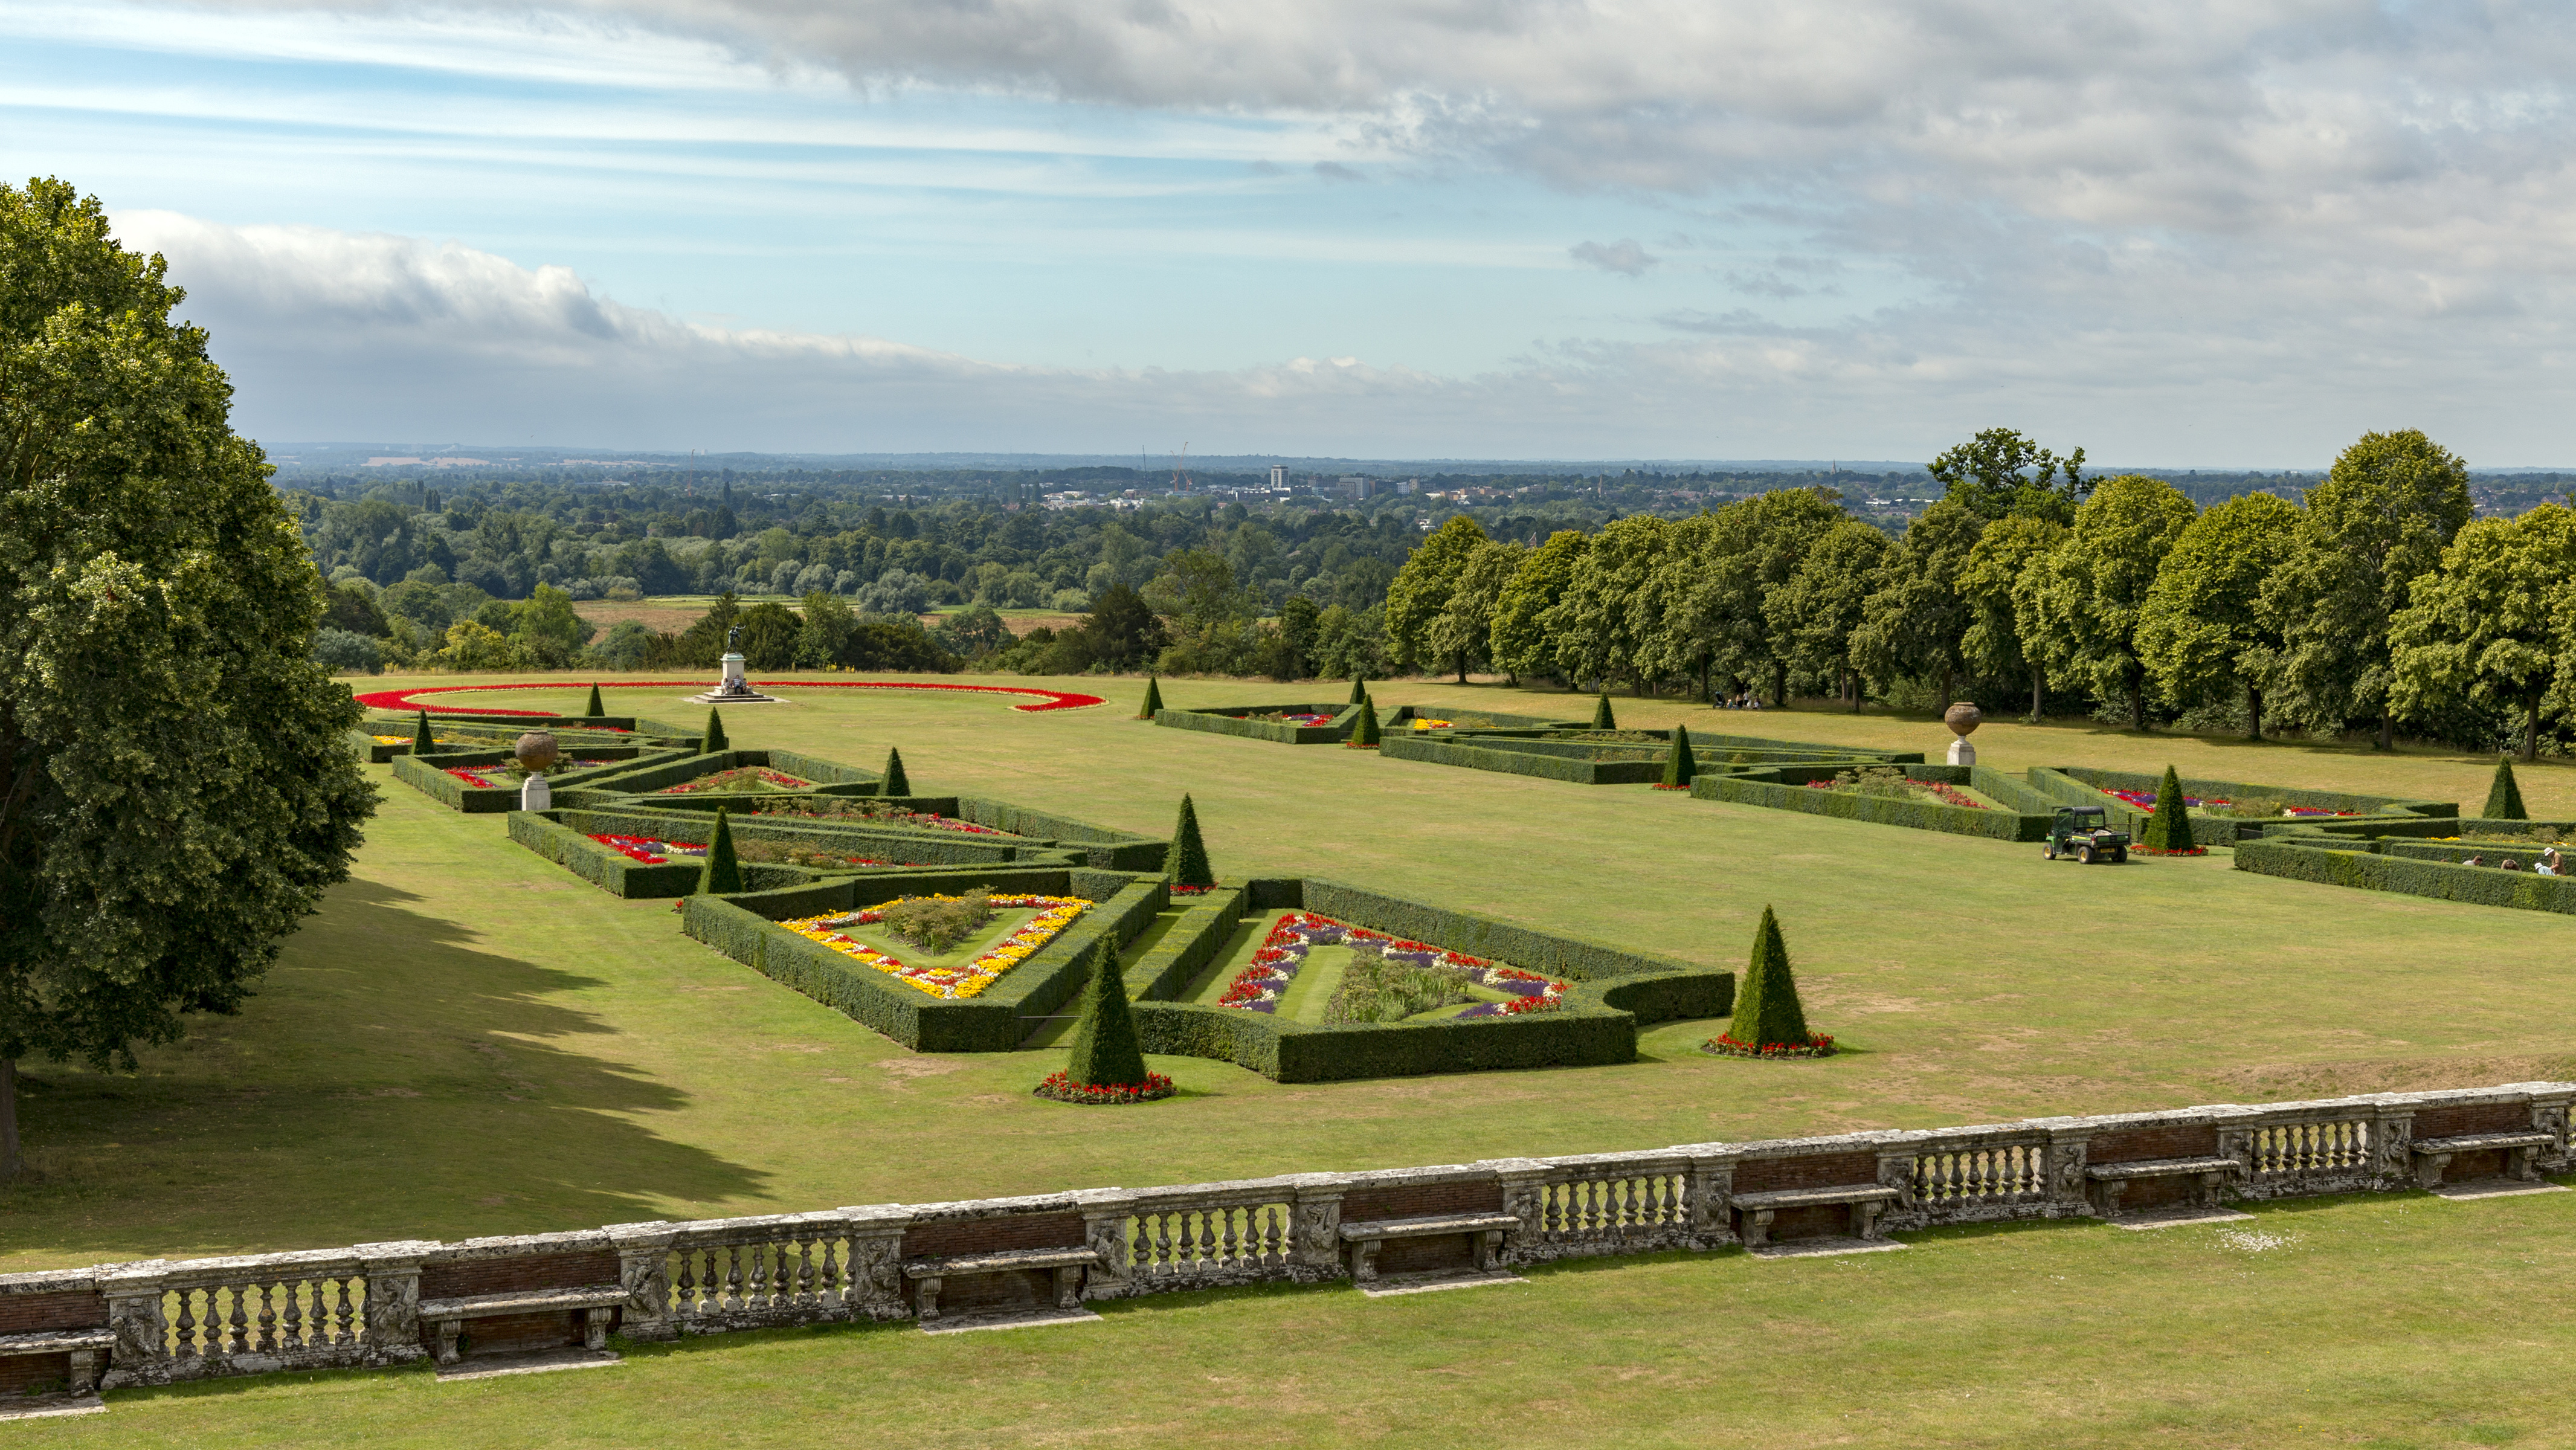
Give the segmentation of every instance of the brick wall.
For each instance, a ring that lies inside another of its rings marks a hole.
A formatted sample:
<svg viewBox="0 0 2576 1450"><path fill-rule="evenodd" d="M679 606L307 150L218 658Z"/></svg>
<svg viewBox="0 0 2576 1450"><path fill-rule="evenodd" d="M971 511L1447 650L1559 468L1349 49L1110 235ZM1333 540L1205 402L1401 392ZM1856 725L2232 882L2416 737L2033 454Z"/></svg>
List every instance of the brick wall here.
<svg viewBox="0 0 2576 1450"><path fill-rule="evenodd" d="M2416 1140L2481 1133L2530 1131L2532 1115L2528 1105L2519 1103L2436 1108L2418 1112L2413 1118L2413 1136Z"/></svg>
<svg viewBox="0 0 2576 1450"><path fill-rule="evenodd" d="M18 1395L33 1391L60 1390L66 1387L69 1375L69 1353L43 1355L25 1355L0 1358L0 1395Z"/></svg>
<svg viewBox="0 0 2576 1450"><path fill-rule="evenodd" d="M1770 1238L1777 1243L1805 1239L1851 1236L1851 1209L1844 1205L1810 1205L1777 1211L1770 1229Z"/></svg>
<svg viewBox="0 0 2576 1450"><path fill-rule="evenodd" d="M1740 1194L1794 1189L1875 1185L1878 1173L1878 1158L1874 1150L1798 1157L1754 1159L1738 1164L1734 1170L1733 1191Z"/></svg>
<svg viewBox="0 0 2576 1450"><path fill-rule="evenodd" d="M1375 1262L1379 1275L1394 1275L1471 1269L1474 1264L1474 1249L1469 1235L1460 1234L1384 1242Z"/></svg>
<svg viewBox="0 0 2576 1450"><path fill-rule="evenodd" d="M462 1338L468 1342L467 1352L474 1355L514 1353L559 1348L583 1343L584 1317L580 1311L555 1311L551 1312L489 1317L467 1321L462 1328ZM434 1343L434 1326L424 1324L423 1343Z"/></svg>
<svg viewBox="0 0 2576 1450"><path fill-rule="evenodd" d="M569 1288L620 1282L619 1256L611 1250L432 1263L422 1267L419 1295L425 1300L538 1289Z"/></svg>
<svg viewBox="0 0 2576 1450"><path fill-rule="evenodd" d="M2218 1129L2212 1124L2189 1124L2169 1127L2119 1130L2094 1135L2089 1144L2087 1162L2102 1164L2216 1156L2218 1149Z"/></svg>
<svg viewBox="0 0 2576 1450"><path fill-rule="evenodd" d="M1339 1217L1344 1224L1392 1219L1463 1213L1503 1213L1503 1188L1498 1180L1486 1179L1443 1184L1403 1185L1355 1189L1345 1196Z"/></svg>
<svg viewBox="0 0 2576 1450"><path fill-rule="evenodd" d="M1026 1249L1080 1247L1086 1243L1082 1216L1077 1212L1062 1212L911 1225L902 1240L902 1256L914 1258Z"/></svg>
<svg viewBox="0 0 2576 1450"><path fill-rule="evenodd" d="M941 1315L966 1313L1029 1310L1051 1306L1054 1278L1051 1270L1017 1270L1005 1272L944 1277L937 1301ZM918 1307L918 1281L908 1281L914 1304Z"/></svg>
<svg viewBox="0 0 2576 1450"><path fill-rule="evenodd" d="M62 1292L13 1295L0 1295L0 1334L55 1330L105 1327L109 1322L105 1297L89 1291L74 1290Z"/></svg>

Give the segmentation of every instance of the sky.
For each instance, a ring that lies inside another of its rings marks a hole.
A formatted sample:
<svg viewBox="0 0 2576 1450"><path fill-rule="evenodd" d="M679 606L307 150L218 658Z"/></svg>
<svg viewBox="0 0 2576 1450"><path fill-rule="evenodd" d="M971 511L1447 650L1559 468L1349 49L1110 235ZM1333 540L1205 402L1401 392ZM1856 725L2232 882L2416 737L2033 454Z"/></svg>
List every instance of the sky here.
<svg viewBox="0 0 2576 1450"><path fill-rule="evenodd" d="M263 440L824 452L970 451L1405 457L1924 458L1986 426L2011 426L2097 459L2208 467L2315 468L2362 432L2420 426L2479 467L2573 465L2576 5L2140 0L2114 5L1953 0L1762 0L519 0L508 5L0 0L0 175L58 175L103 199L127 245L161 252L236 383L236 426Z"/></svg>

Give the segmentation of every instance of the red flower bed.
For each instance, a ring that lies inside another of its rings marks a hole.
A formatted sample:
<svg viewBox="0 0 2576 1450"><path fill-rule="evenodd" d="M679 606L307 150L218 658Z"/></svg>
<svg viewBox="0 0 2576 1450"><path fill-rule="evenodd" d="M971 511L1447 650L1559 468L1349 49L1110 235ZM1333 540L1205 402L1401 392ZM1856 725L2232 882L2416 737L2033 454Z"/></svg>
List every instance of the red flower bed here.
<svg viewBox="0 0 2576 1450"><path fill-rule="evenodd" d="M1832 1055L1835 1050L1833 1037L1827 1034L1813 1034L1807 1044L1773 1043L1756 1046L1740 1042L1723 1033L1704 1042L1702 1050L1715 1055L1769 1059L1815 1058Z"/></svg>
<svg viewBox="0 0 2576 1450"><path fill-rule="evenodd" d="M1098 696L1037 688L894 681L785 680L752 682L762 689L849 688L904 689L1040 696L1040 703L1015 705L1014 709L1031 712L1090 707L1104 703ZM478 707L455 707L419 704L412 697L443 693L497 690L564 689L571 686L550 682L411 687L357 696L358 703L373 709L394 710L425 709L433 713L473 713L503 715L546 715L554 712ZM619 688L705 688L705 680L621 681L612 682Z"/></svg>
<svg viewBox="0 0 2576 1450"><path fill-rule="evenodd" d="M1063 1102L1091 1105L1115 1105L1147 1102L1172 1097L1175 1091L1172 1078L1149 1072L1145 1082L1140 1084L1074 1084L1063 1071L1051 1075L1032 1091L1036 1095Z"/></svg>

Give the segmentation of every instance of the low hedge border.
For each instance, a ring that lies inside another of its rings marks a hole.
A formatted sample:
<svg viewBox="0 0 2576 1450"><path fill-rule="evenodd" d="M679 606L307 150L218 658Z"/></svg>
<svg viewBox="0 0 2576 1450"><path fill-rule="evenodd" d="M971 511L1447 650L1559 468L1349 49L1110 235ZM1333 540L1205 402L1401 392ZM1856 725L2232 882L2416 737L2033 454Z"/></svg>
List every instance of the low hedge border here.
<svg viewBox="0 0 2576 1450"><path fill-rule="evenodd" d="M703 844L712 834L712 818L701 814L555 809L540 813L512 812L507 822L510 838L624 899L666 899L695 893L704 869L699 861L643 863L590 839L593 834L644 836L687 844ZM924 832L860 832L818 823L775 824L757 819L739 819L733 826L734 839L911 859L903 863L879 867L801 867L778 863L742 861L747 890L770 890L844 877L874 877L917 872L927 867L971 868L979 866L1062 869L1085 864L1076 852L1043 849L1023 843L984 846L970 839Z"/></svg>
<svg viewBox="0 0 2576 1450"><path fill-rule="evenodd" d="M2379 843L2285 833L2241 841L2234 852L2234 869L2301 881L2515 909L2576 914L2576 877L2551 877L2388 855L2374 849Z"/></svg>
<svg viewBox="0 0 2576 1450"><path fill-rule="evenodd" d="M1070 999L1086 979L1085 958L1102 937L1123 945L1144 931L1168 903L1162 879L1093 869L1004 869L987 871L889 873L861 879L844 877L807 886L718 897L692 895L684 901L683 928L688 935L917 1052L1012 1051L1028 1038L1031 1026ZM939 1000L776 925L778 921L857 908L902 896L964 891L988 885L996 890L1086 897L1096 904L1072 925L973 999Z"/></svg>
<svg viewBox="0 0 2576 1450"><path fill-rule="evenodd" d="M1339 702L1327 704L1257 704L1189 709L1166 708L1155 713L1154 725L1292 745L1321 745L1347 742L1358 721L1359 705ZM1580 722L1552 722L1536 718L1477 711L1461 711L1493 726L1516 726L1539 730L1580 727ZM1447 718L1424 707L1406 705L1380 717L1381 729L1391 733L1419 718ZM1320 727L1241 718L1252 713L1290 713L1330 715L1330 723Z"/></svg>
<svg viewBox="0 0 2576 1450"><path fill-rule="evenodd" d="M521 794L517 788L474 787L447 773L447 767L506 764L516 758L507 747L485 750L449 751L422 757L403 754L391 758L394 776L441 804L468 814L518 811ZM692 758L685 752L627 745L600 748L600 754L622 753L626 758L602 766L548 775L549 787L558 794L579 791L585 783L664 756L674 759Z"/></svg>
<svg viewBox="0 0 2576 1450"><path fill-rule="evenodd" d="M1698 775L1690 787L1694 798L1794 811L1837 818L2015 842L2037 842L2047 839L2050 814L1978 809L1931 802L1865 795L1851 791L1814 789L1805 781L1830 778L1846 767L1827 763ZM1926 779L1940 779L1932 771L1961 771L1965 767L1908 767ZM1972 774L1966 783L1986 791L1989 785Z"/></svg>
<svg viewBox="0 0 2576 1450"><path fill-rule="evenodd" d="M884 797L853 791L901 808L965 821L1023 838L1023 847L1077 852L1088 866L1106 870L1156 872L1163 870L1168 841L1122 832L988 798L941 796ZM755 795L706 794L664 797L611 796L601 800L587 795L572 804L591 809L710 814L720 806L730 807L736 820L803 820L799 818L761 816L759 805L780 799L777 794ZM847 828L930 833L939 839L962 839L954 832L890 825L859 827L854 820ZM827 824L827 818L812 818L811 824Z"/></svg>
<svg viewBox="0 0 2576 1450"><path fill-rule="evenodd" d="M549 730L568 753L591 754L601 749L618 748L695 750L696 736L677 739L651 736L638 732L599 728L606 721L564 725L533 725L527 728ZM347 734L352 746L364 753L370 764L381 764L410 753L417 726L416 719L365 719ZM525 730L458 721L442 716L432 718L434 742L449 749L510 749ZM399 734L399 742L380 741L376 736Z"/></svg>
<svg viewBox="0 0 2576 1450"><path fill-rule="evenodd" d="M1643 743L1628 745L1476 732L1464 736L1388 732L1380 750L1388 758L1522 775L1586 785L1652 784L1661 780L1668 747ZM1762 753L1784 765L1795 762L1821 767L1826 775L1864 765L1901 764L1920 760L1920 753L1840 752L1831 747L1777 748L1781 743L1765 741ZM1711 772L1748 769L1746 744L1719 737L1703 742L1694 737L1692 754L1698 771ZM1668 739L1669 732L1650 732Z"/></svg>
<svg viewBox="0 0 2576 1450"><path fill-rule="evenodd" d="M585 795L567 801L579 805L600 804L613 797L650 795L720 771L748 767L770 768L816 782L813 791L792 793L873 796L882 784L882 774L784 750L766 749L731 749L717 752L693 754L584 780ZM734 795L768 798L778 792L714 793L697 798L735 805Z"/></svg>
<svg viewBox="0 0 2576 1450"><path fill-rule="evenodd" d="M2458 804L2195 778L2182 779L2182 788L2192 797L2236 800L2254 796L2274 797L2292 805L2351 812L2360 817L2457 818ZM2102 807L2115 828L2128 831L2135 839L2143 833L2149 814L2104 793L2104 787L2155 792L2161 785L2162 775L2071 767L2036 767L2027 772L2031 787L2057 802ZM2190 815L2193 843L2200 846L2229 846L2262 835L2267 828L2285 823L2279 818L2246 818L2212 815L2195 809Z"/></svg>
<svg viewBox="0 0 2576 1450"><path fill-rule="evenodd" d="M1732 1008L1734 975L1591 941L1545 933L1478 913L1441 908L1326 879L1264 878L1232 887L1190 911L1130 972L1139 1032L1146 1052L1227 1060L1280 1082L1311 1082L1517 1068L1601 1065L1634 1060L1637 1028L1682 1017L1724 1017ZM1574 984L1555 1010L1496 1019L1377 1024L1305 1024L1241 1010L1166 1000L1186 988L1222 950L1243 915L1285 908L1309 910L1345 922L1558 976Z"/></svg>

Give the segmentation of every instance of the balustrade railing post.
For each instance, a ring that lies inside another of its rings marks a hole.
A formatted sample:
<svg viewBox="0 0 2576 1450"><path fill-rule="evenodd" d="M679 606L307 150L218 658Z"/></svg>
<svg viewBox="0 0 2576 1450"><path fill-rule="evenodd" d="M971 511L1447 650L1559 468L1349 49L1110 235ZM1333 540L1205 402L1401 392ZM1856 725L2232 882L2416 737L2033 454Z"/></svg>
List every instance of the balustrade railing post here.
<svg viewBox="0 0 2576 1450"><path fill-rule="evenodd" d="M2576 1103L2576 1093L2558 1086L2536 1084L2531 1087L2532 1131L2550 1133L2553 1144L2535 1156L2546 1171L2563 1171L2569 1156L2569 1120L2571 1103Z"/></svg>
<svg viewBox="0 0 2576 1450"><path fill-rule="evenodd" d="M1514 1158L1482 1161L1475 1166L1493 1172L1501 1184L1502 1211L1520 1218L1520 1227L1512 1233L1505 1261L1530 1261L1543 1240L1544 1189L1554 1170L1536 1159Z"/></svg>
<svg viewBox="0 0 2576 1450"><path fill-rule="evenodd" d="M1696 1150L1690 1151L1686 1191L1687 1226L1690 1237L1699 1248L1714 1248L1738 1241L1730 1209L1736 1160L1731 1154Z"/></svg>
<svg viewBox="0 0 2576 1450"><path fill-rule="evenodd" d="M619 1256L620 1283L629 1296L622 1308L620 1332L628 1338L640 1341L667 1341L679 1338L679 1328L671 1312L672 1300L669 1258L680 1229L667 1221L608 1225L605 1230Z"/></svg>
<svg viewBox="0 0 2576 1450"><path fill-rule="evenodd" d="M2051 1217L2087 1216L2092 1210L2086 1177L2092 1128L2050 1127L2047 1132L2044 1154L2045 1214Z"/></svg>
<svg viewBox="0 0 2576 1450"><path fill-rule="evenodd" d="M911 1221L910 1211L898 1205L870 1205L836 1210L849 1224L850 1248L849 1271L851 1286L849 1303L854 1315L876 1320L894 1320L909 1317L910 1311L903 1299L901 1274L902 1238Z"/></svg>
<svg viewBox="0 0 2576 1450"><path fill-rule="evenodd" d="M169 1328L163 1307L168 1282L161 1259L126 1265L97 1279L97 1290L107 1301L110 1329L117 1335L101 1388L168 1383L172 1366L168 1337Z"/></svg>
<svg viewBox="0 0 2576 1450"><path fill-rule="evenodd" d="M427 1357L429 1351L421 1344L418 1308L421 1267L427 1258L443 1246L435 1241L392 1241L357 1245L351 1250L362 1262L366 1279L365 1316L367 1361L378 1364L410 1363Z"/></svg>
<svg viewBox="0 0 2576 1450"><path fill-rule="evenodd" d="M1882 1149L1878 1152L1875 1182L1882 1187L1896 1189L1899 1194L1898 1200L1890 1207L1894 1213L1910 1216L1921 1212L1914 1186L1918 1153L1911 1147L1902 1149Z"/></svg>
<svg viewBox="0 0 2576 1450"><path fill-rule="evenodd" d="M2370 1173L2373 1188L2385 1189L2412 1188L2416 1184L2412 1151L2415 1108L2410 1104L2383 1103L2376 1108L2371 1121L2371 1150Z"/></svg>
<svg viewBox="0 0 2576 1450"><path fill-rule="evenodd" d="M1115 1298L1135 1291L1134 1267L1129 1233L1130 1221L1135 1215L1137 1196L1129 1191L1112 1188L1077 1192L1073 1196L1084 1218L1084 1243L1100 1256L1098 1265L1091 1270L1083 1292L1086 1299Z"/></svg>
<svg viewBox="0 0 2576 1450"><path fill-rule="evenodd" d="M1337 1278L1345 1273L1340 1251L1341 1206L1348 1180L1337 1174L1304 1174L1292 1176L1292 1228L1291 1275L1302 1281Z"/></svg>

